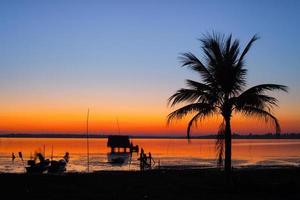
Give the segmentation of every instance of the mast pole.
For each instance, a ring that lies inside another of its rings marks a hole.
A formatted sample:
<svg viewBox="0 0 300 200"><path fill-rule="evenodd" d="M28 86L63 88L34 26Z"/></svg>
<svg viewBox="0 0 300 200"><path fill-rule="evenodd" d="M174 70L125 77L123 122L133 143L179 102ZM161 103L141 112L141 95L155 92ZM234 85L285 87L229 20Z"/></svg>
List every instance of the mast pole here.
<svg viewBox="0 0 300 200"><path fill-rule="evenodd" d="M51 157L51 162L53 159L53 144L52 144Z"/></svg>
<svg viewBox="0 0 300 200"><path fill-rule="evenodd" d="M86 129L87 143L87 170L89 173L89 166L90 162L89 155L89 107L87 113Z"/></svg>
<svg viewBox="0 0 300 200"><path fill-rule="evenodd" d="M118 117L117 116L116 121L117 121L118 133L120 136L120 129Z"/></svg>

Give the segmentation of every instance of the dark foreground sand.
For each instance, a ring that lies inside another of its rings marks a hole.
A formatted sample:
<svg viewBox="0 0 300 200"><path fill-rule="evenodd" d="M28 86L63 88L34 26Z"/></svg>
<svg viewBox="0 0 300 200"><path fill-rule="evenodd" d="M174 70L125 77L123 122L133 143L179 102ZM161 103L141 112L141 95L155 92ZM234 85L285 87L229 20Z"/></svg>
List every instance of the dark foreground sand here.
<svg viewBox="0 0 300 200"><path fill-rule="evenodd" d="M300 199L300 169L251 169L235 170L233 174L233 180L231 185L225 183L223 172L217 169L207 170L167 170L139 172L102 172L90 174L66 174L62 176L54 175L37 175L15 174L0 174L0 179L1 199L67 199L141 199L221 199L237 199L241 200L248 199L254 200L259 199L296 199Z"/></svg>

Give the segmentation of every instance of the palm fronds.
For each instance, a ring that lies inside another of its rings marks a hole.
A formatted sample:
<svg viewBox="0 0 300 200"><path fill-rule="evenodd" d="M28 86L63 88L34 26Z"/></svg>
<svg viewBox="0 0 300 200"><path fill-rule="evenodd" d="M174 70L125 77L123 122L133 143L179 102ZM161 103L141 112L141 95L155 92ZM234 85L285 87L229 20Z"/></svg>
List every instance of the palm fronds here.
<svg viewBox="0 0 300 200"><path fill-rule="evenodd" d="M259 119L265 119L263 120L267 123L271 123L274 127L276 132L276 134L280 134L281 130L279 122L277 118L268 111L267 111L263 109L258 108L250 106L245 106L241 109L236 111L240 112L246 116L252 117L256 117Z"/></svg>
<svg viewBox="0 0 300 200"><path fill-rule="evenodd" d="M242 53L239 59L238 64L239 65L243 65L245 55L246 55L255 41L259 39L259 36L256 34L255 34L248 43Z"/></svg>
<svg viewBox="0 0 300 200"><path fill-rule="evenodd" d="M187 67L198 73L202 81L186 80L187 88L180 89L168 99L169 106L173 107L179 104L184 104L186 105L174 111L168 115L167 120L168 124L175 119L179 120L193 113L193 116L188 123L187 130L187 137L190 138L190 133L193 126L197 127L197 123L212 115L221 114L224 120L220 126L218 132L216 144L216 148L219 166L222 164L225 148L231 148L230 136L231 132L230 119L233 111L241 113L246 116L262 119L267 123L274 125L276 133L280 133L280 126L277 118L272 113L273 108L278 105L278 100L274 97L270 96L267 92L278 90L287 92L288 88L284 85L270 84L263 84L255 86L245 90L246 84L247 69L244 67L245 63L245 58L255 41L259 39L258 35L254 35L241 52L240 47L240 43L238 39L233 39L231 34L227 37L223 34L212 33L204 35L200 40L204 59L200 60L192 53L188 52L181 55L182 66ZM225 155L225 169L231 170L231 155Z"/></svg>
<svg viewBox="0 0 300 200"><path fill-rule="evenodd" d="M168 124L172 123L170 122L176 119L180 119L179 120L185 117L186 115L191 114L197 112L203 113L207 113L207 112L212 110L213 109L212 106L206 103L194 103L182 107L174 111L168 115L167 120L167 124Z"/></svg>
<svg viewBox="0 0 300 200"><path fill-rule="evenodd" d="M183 67L186 66L199 73L203 80L206 84L214 84L214 78L202 62L193 54L189 52L190 53L183 53L180 58L182 62L182 65Z"/></svg>

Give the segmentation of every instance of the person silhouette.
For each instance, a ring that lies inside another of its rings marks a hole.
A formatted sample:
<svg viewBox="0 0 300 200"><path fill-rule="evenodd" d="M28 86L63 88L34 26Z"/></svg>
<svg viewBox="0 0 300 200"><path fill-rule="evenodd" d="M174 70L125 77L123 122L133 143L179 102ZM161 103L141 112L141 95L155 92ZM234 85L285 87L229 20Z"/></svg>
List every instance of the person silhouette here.
<svg viewBox="0 0 300 200"><path fill-rule="evenodd" d="M69 157L69 152L66 152L64 156L65 157L63 157L66 162L69 162L70 156Z"/></svg>
<svg viewBox="0 0 300 200"><path fill-rule="evenodd" d="M12 151L12 161L13 163L16 157L14 153Z"/></svg>
<svg viewBox="0 0 300 200"><path fill-rule="evenodd" d="M140 163L140 170L143 171L145 166L145 156L146 158L144 151L144 150L145 149L141 148L140 159L139 157Z"/></svg>
<svg viewBox="0 0 300 200"><path fill-rule="evenodd" d="M152 166L152 161L154 165L155 163L155 162L153 158L152 159L152 155L150 151L149 153L149 157L148 155L149 163L149 167L151 170Z"/></svg>
<svg viewBox="0 0 300 200"><path fill-rule="evenodd" d="M19 156L23 163L23 156L22 152L18 152Z"/></svg>

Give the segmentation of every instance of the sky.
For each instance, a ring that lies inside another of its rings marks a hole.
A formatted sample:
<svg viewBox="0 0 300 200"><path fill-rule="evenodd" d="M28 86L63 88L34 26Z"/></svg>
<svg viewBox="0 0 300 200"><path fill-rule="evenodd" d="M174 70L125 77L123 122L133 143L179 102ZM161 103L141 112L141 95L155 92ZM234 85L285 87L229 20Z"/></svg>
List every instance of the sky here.
<svg viewBox="0 0 300 200"><path fill-rule="evenodd" d="M232 33L234 38L238 38L243 46L257 33L262 38L256 42L247 56L248 87L262 83L274 83L288 85L289 93L273 93L279 100L279 107L274 112L281 122L282 132L300 132L300 66L299 62L300 44L300 2L295 0L283 1L197 1L188 0L184 1L168 0L156 1L70 1L62 0L44 1L0 0L0 133L83 133L85 129L87 108L90 108L90 131L96 134L109 134L118 132L118 123L122 134L143 135L185 135L186 119L166 127L166 117L173 109L167 106L167 100L176 90L185 86L184 79L201 80L193 71L180 67L179 53L191 52L202 58L199 39L204 34L214 31L226 34ZM232 124L233 132L242 133L260 133L273 132L272 127L254 119L250 119L234 115ZM202 123L191 131L195 135L216 133L221 118L214 118Z"/></svg>

